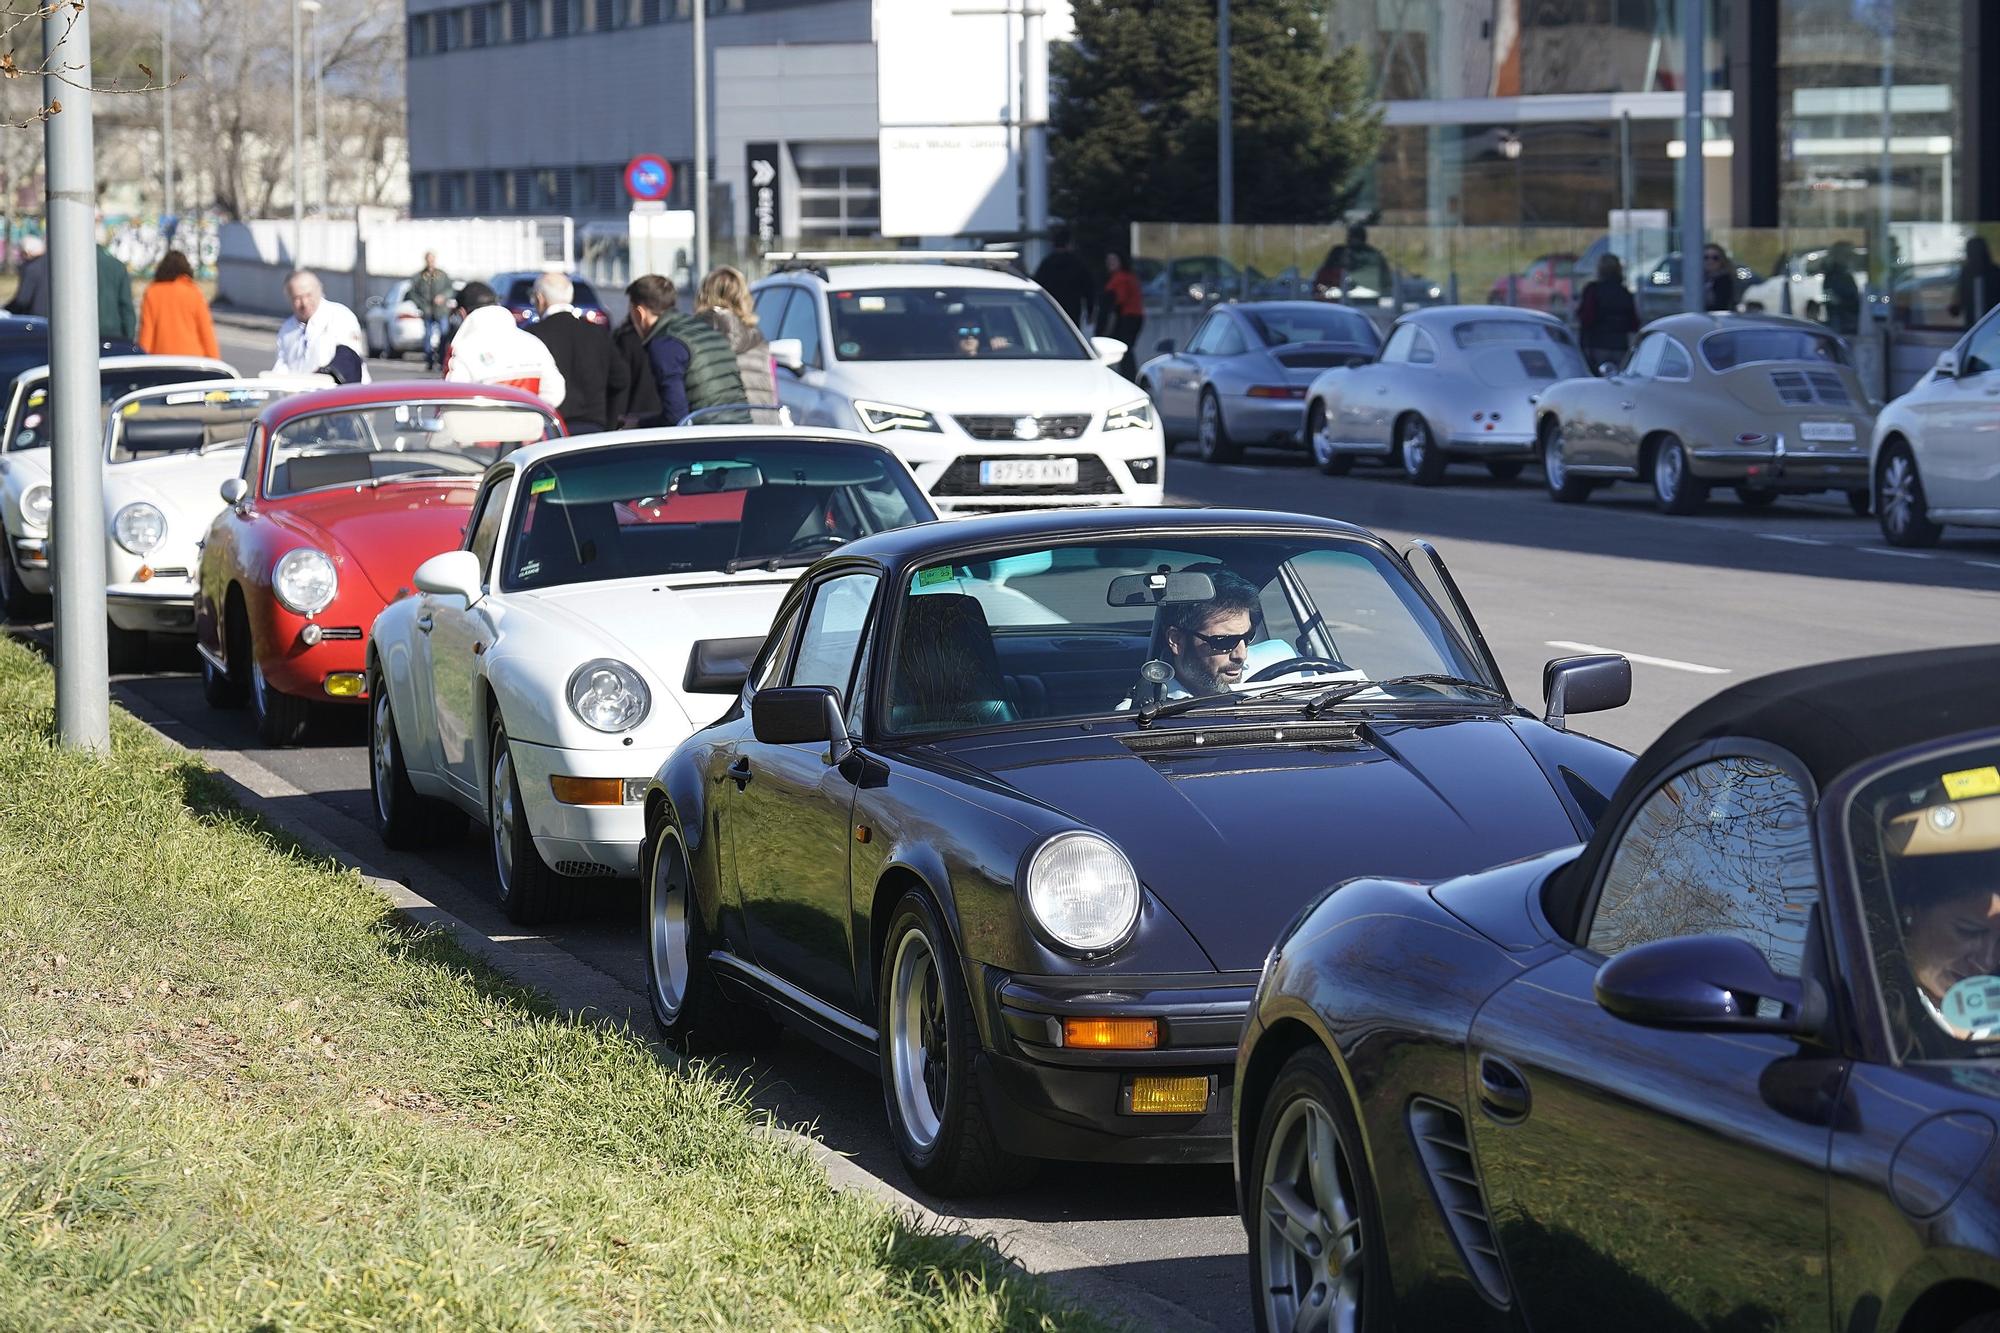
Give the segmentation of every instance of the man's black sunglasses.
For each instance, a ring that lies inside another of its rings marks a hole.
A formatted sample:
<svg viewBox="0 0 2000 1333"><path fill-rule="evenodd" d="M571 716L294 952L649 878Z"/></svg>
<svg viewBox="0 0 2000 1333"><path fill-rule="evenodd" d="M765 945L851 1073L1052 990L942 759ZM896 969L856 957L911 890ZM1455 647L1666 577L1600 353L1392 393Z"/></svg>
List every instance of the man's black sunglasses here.
<svg viewBox="0 0 2000 1333"><path fill-rule="evenodd" d="M1211 635L1190 631L1193 637L1201 641L1213 653L1232 653L1240 643L1247 646L1255 630L1231 635Z"/></svg>

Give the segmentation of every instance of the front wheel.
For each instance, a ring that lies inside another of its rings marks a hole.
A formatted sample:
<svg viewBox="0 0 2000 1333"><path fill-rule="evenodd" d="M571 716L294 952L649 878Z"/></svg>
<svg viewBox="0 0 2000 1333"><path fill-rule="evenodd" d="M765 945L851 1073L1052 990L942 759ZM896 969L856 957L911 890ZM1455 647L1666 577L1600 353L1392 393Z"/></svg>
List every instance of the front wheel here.
<svg viewBox="0 0 2000 1333"><path fill-rule="evenodd" d="M1541 449L1545 483L1550 497L1558 503L1579 503L1587 499L1593 488L1591 481L1572 472L1568 464L1563 426L1559 420L1550 419L1542 429Z"/></svg>
<svg viewBox="0 0 2000 1333"><path fill-rule="evenodd" d="M1002 1149L996 1139L992 1118L973 1069L979 1039L956 949L929 897L913 889L895 907L885 939L878 984L880 1063L886 1111L905 1168L919 1185L937 1195L950 1197L991 1193L1021 1184L1032 1172L1033 1164Z"/></svg>
<svg viewBox="0 0 2000 1333"><path fill-rule="evenodd" d="M47 599L29 592L22 582L18 569L14 562L13 543L4 526L0 524L0 606L9 622L24 624L36 619L47 609L44 605Z"/></svg>
<svg viewBox="0 0 2000 1333"><path fill-rule="evenodd" d="M710 960L711 938L704 925L686 853L672 819L663 819L652 841L648 870L648 992L656 1025L664 1040L681 1050L718 1052L748 1049L768 1044L776 1033L776 1025L764 1011L731 1000L718 987Z"/></svg>
<svg viewBox="0 0 2000 1333"><path fill-rule="evenodd" d="M1677 437L1667 436L1660 443L1655 452L1652 472L1656 506L1661 512L1676 515L1688 515L1697 512L1707 497L1707 486L1692 474L1686 450Z"/></svg>
<svg viewBox="0 0 2000 1333"><path fill-rule="evenodd" d="M1881 532L1891 545L1907 548L1928 547L1937 544L1944 527L1930 520L1924 489L1914 456L1906 445L1898 443L1892 446L1878 473L1875 508Z"/></svg>
<svg viewBox="0 0 2000 1333"><path fill-rule="evenodd" d="M561 876L546 864L535 845L503 722L496 714L490 734L487 800L489 837L498 890L499 904L509 920L522 925L541 924L555 915L560 901Z"/></svg>
<svg viewBox="0 0 2000 1333"><path fill-rule="evenodd" d="M1332 476L1343 476L1350 473L1353 465L1353 455L1335 450L1328 422L1324 401L1316 399L1308 407L1307 424L1307 441L1316 464L1323 473Z"/></svg>
<svg viewBox="0 0 2000 1333"><path fill-rule="evenodd" d="M1297 1329L1382 1330L1393 1324L1392 1296L1379 1205L1357 1127L1337 1070L1324 1052L1313 1047L1295 1054L1281 1069L1263 1108L1245 1174L1253 1189L1248 1198L1249 1264L1256 1327L1264 1333Z"/></svg>
<svg viewBox="0 0 2000 1333"><path fill-rule="evenodd" d="M1407 477L1418 486L1432 486L1440 484L1444 479L1448 460L1442 450L1437 447L1428 424L1420 414L1411 413L1404 416L1397 427L1397 437L1402 465Z"/></svg>
<svg viewBox="0 0 2000 1333"><path fill-rule="evenodd" d="M269 747L284 747L296 744L304 737L313 716L313 706L307 701L280 691L270 685L261 667L254 643L246 643L244 656L248 659L250 683L249 695L253 717L260 739Z"/></svg>

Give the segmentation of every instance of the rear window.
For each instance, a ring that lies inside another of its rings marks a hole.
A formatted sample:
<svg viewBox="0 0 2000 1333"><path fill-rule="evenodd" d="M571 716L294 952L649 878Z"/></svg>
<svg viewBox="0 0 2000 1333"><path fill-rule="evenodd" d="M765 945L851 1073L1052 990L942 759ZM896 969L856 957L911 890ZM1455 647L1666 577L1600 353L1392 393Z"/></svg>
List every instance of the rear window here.
<svg viewBox="0 0 2000 1333"><path fill-rule="evenodd" d="M1720 372L1756 362L1807 362L1819 365L1850 363L1845 349L1837 338L1803 329L1775 327L1733 330L1710 334L1699 344L1702 357L1712 371Z"/></svg>
<svg viewBox="0 0 2000 1333"><path fill-rule="evenodd" d="M1554 345L1566 347L1573 345L1567 331L1558 325L1527 319L1469 319L1453 326L1452 335L1457 347L1464 348L1493 345Z"/></svg>
<svg viewBox="0 0 2000 1333"><path fill-rule="evenodd" d="M100 409L105 410L116 400L141 389L191 382L228 378L227 372L209 368L163 365L136 368L100 370ZM40 380L25 394L13 432L5 447L11 450L47 447L52 443L54 416L47 380Z"/></svg>
<svg viewBox="0 0 2000 1333"><path fill-rule="evenodd" d="M1321 342L1352 343L1372 348L1379 345L1374 327L1364 316L1336 307L1318 309L1309 307L1274 311L1243 310L1244 314L1265 345L1275 347L1293 344Z"/></svg>
<svg viewBox="0 0 2000 1333"><path fill-rule="evenodd" d="M534 276L515 280L509 288L504 303L510 305L527 305L532 303ZM578 307L601 306L601 302L591 284L581 279L572 279L573 287L572 304Z"/></svg>

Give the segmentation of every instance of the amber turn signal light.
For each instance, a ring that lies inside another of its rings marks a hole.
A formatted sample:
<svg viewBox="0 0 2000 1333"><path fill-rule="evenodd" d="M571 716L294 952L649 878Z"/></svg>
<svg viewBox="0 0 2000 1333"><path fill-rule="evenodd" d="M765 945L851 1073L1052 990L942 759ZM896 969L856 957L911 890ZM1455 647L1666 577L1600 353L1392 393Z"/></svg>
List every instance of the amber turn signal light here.
<svg viewBox="0 0 2000 1333"><path fill-rule="evenodd" d="M1207 1110L1210 1096L1210 1078L1204 1075L1188 1076L1142 1076L1133 1078L1128 1087L1126 1111L1132 1114L1201 1114Z"/></svg>
<svg viewBox="0 0 2000 1333"><path fill-rule="evenodd" d="M1063 1021L1063 1045L1070 1048L1112 1050L1149 1050L1159 1045L1158 1021L1154 1019L1124 1018L1068 1018Z"/></svg>
<svg viewBox="0 0 2000 1333"><path fill-rule="evenodd" d="M364 678L361 673L351 672L335 672L326 676L323 683L324 692L329 696L337 698L355 698L361 696L364 690Z"/></svg>
<svg viewBox="0 0 2000 1333"><path fill-rule="evenodd" d="M615 777L580 777L564 775L552 775L549 780L555 799L565 804L582 805L618 806L624 803L624 779Z"/></svg>

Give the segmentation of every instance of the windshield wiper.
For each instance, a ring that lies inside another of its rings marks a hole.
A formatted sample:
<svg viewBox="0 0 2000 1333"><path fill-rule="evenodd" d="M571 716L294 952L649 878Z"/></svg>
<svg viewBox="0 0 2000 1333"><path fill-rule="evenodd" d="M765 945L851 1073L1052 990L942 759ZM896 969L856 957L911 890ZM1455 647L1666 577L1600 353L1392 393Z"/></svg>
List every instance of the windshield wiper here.
<svg viewBox="0 0 2000 1333"><path fill-rule="evenodd" d="M1303 704L1303 711L1308 718L1316 718L1320 712L1368 690L1407 685L1444 685L1506 703L1513 702L1505 692L1483 684L1445 673L1422 673L1378 680L1348 682L1325 691Z"/></svg>
<svg viewBox="0 0 2000 1333"><path fill-rule="evenodd" d="M723 564L723 572L732 573L754 568L772 571L814 564L825 552L845 543L848 538L835 534L819 534L799 541L785 552L768 555L739 556Z"/></svg>
<svg viewBox="0 0 2000 1333"><path fill-rule="evenodd" d="M442 466L433 465L403 470L382 476L371 478L367 483L370 489L378 489L385 483L443 475L462 475Z"/></svg>

